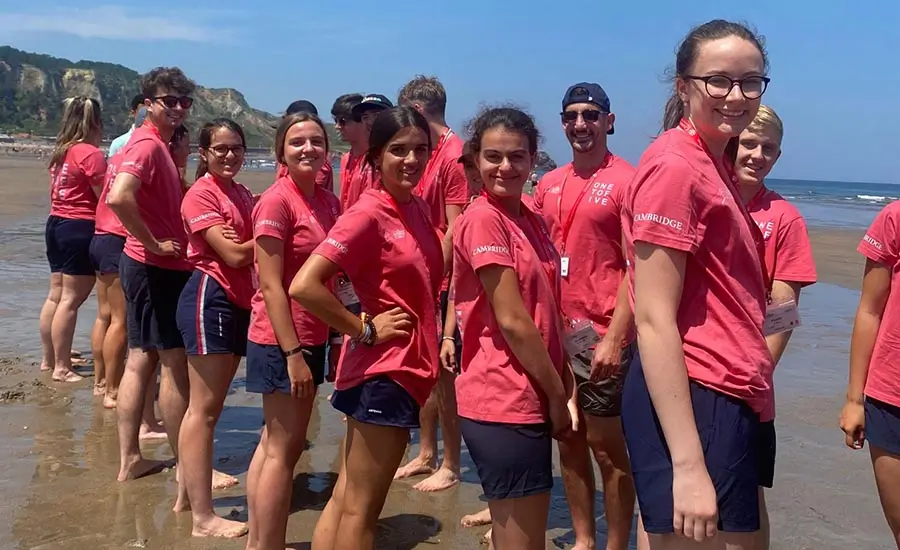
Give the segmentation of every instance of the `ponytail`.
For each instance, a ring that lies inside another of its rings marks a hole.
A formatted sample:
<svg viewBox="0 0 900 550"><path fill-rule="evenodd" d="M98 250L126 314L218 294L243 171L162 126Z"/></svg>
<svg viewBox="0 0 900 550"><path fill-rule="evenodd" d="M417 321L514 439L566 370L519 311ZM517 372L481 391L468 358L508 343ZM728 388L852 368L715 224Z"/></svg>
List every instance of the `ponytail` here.
<svg viewBox="0 0 900 550"><path fill-rule="evenodd" d="M203 155L200 155L198 164L195 175L195 181L197 181L208 173L208 165Z"/></svg>
<svg viewBox="0 0 900 550"><path fill-rule="evenodd" d="M662 130L663 132L677 127L684 116L684 104L677 92L673 91L666 103L664 113Z"/></svg>

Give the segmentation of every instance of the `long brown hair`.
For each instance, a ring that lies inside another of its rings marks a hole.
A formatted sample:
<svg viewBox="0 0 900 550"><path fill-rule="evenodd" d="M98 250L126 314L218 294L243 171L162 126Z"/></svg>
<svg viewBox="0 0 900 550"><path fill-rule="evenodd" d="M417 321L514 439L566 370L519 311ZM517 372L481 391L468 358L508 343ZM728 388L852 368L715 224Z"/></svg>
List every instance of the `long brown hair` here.
<svg viewBox="0 0 900 550"><path fill-rule="evenodd" d="M56 138L56 143L50 159L49 167L51 171L61 166L69 149L79 143L90 143L96 145L102 137L101 107L97 100L83 96L64 99L62 121L60 130Z"/></svg>

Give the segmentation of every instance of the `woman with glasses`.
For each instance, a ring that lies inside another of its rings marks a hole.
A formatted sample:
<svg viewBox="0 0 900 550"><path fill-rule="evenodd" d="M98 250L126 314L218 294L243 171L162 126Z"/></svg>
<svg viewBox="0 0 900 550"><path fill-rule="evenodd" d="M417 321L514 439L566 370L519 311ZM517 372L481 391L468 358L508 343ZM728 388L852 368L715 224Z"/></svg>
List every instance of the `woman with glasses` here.
<svg viewBox="0 0 900 550"><path fill-rule="evenodd" d="M642 519L639 549L695 549L695 541L736 550L753 548L754 534L760 527L756 446L760 415L772 397L767 380L774 365L763 331L769 285L765 272L763 236L742 203L734 173L734 142L755 117L768 81L766 56L760 40L743 25L715 19L691 30L677 52L673 93L665 108L664 131L644 153L625 198L624 225L639 352L631 364L623 392L622 420Z"/></svg>
<svg viewBox="0 0 900 550"><path fill-rule="evenodd" d="M179 435L179 491L175 511L192 510L194 536L237 537L248 532L245 524L214 515L211 491L213 476L212 461L214 428L223 408L228 389L241 359L246 355L251 301L254 292L253 261L254 243L251 219L253 196L249 189L235 180L243 164L246 144L243 129L232 120L221 118L206 124L199 133L199 162L195 182L186 193L181 206L182 216L189 235L187 257L195 268L179 299L176 317L185 345L188 362L190 397Z"/></svg>

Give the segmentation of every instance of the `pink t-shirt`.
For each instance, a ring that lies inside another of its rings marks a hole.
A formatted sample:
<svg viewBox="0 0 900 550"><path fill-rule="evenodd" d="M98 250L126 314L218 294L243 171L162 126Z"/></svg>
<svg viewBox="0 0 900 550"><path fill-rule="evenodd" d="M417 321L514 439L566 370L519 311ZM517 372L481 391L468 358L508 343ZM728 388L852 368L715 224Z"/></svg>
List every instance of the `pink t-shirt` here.
<svg viewBox="0 0 900 550"><path fill-rule="evenodd" d="M458 160L462 153L463 141L454 133L448 130L449 134L442 138L434 149L419 183L415 190L416 194L424 199L430 209L431 217L436 227L442 234L446 233L448 226L446 212L446 205L464 206L469 201L469 193L467 181L463 166Z"/></svg>
<svg viewBox="0 0 900 550"><path fill-rule="evenodd" d="M334 189L333 180L333 167L329 158L324 164L316 176L316 184L321 186L333 193ZM277 165L276 176L275 180L289 175L289 171L286 165L280 163Z"/></svg>
<svg viewBox="0 0 900 550"><path fill-rule="evenodd" d="M183 251L187 248L187 235L180 209L184 191L179 172L171 157L167 145L161 138L158 130L149 122L134 130L129 141L122 149L122 156L118 172L131 174L141 181L136 197L140 215L152 235L159 241L174 240L180 243ZM132 235L128 233L124 250L126 255L136 261L166 269L188 271L192 269L191 264L185 257L159 256L150 252Z"/></svg>
<svg viewBox="0 0 900 550"><path fill-rule="evenodd" d="M572 321L591 320L599 336L605 335L616 306L619 286L624 276L626 264L622 244L621 210L626 188L634 176L634 168L624 160L610 153L606 161L596 173L579 175L574 172L571 163L548 173L541 179L534 196L535 209L543 218L549 228L553 242L560 254L569 257L568 276L562 278L562 301L564 314ZM571 217L565 245L563 241L563 227Z"/></svg>
<svg viewBox="0 0 900 550"><path fill-rule="evenodd" d="M181 212L189 237L187 256L197 270L207 274L220 284L231 302L238 307L249 310L252 298L255 292L252 264L239 268L229 267L206 240L203 235L204 230L219 225L226 225L234 229L243 243L253 239L253 233L251 217L253 206L253 196L250 190L239 182L227 183L220 182L211 174L207 174L195 182L186 193L181 206Z"/></svg>
<svg viewBox="0 0 900 550"><path fill-rule="evenodd" d="M875 219L860 243L857 250L867 258L891 269L891 288L886 304L870 362L868 376L865 388L865 395L896 407L900 407L900 290L900 238L900 202L893 202L884 208Z"/></svg>
<svg viewBox="0 0 900 550"><path fill-rule="evenodd" d="M758 229L752 228L743 208L709 156L692 136L677 128L663 133L643 154L634 179L627 189L623 222L629 258L634 258L634 242L639 241L687 253L683 288L677 318L689 378L702 385L742 400L759 413L765 409L771 396L768 381L774 366L762 329L766 307L766 291L761 264L761 255L754 237ZM634 262L627 268L631 279L630 298L634 304Z"/></svg>
<svg viewBox="0 0 900 550"><path fill-rule="evenodd" d="M253 210L253 237L269 236L280 240L284 243L282 281L286 294L296 274L312 253L326 237L327 232L332 228L340 213L338 198L332 193L316 185L314 197L306 198L289 176L280 178L262 194ZM294 300L289 300L295 332L301 344L307 346L326 344L329 327ZM257 290L252 300L249 340L261 345L278 345L261 290Z"/></svg>
<svg viewBox="0 0 900 550"><path fill-rule="evenodd" d="M494 265L512 268L516 273L524 304L540 332L543 342L557 371L561 373L564 362L563 338L555 295L559 286L559 257L539 216L529 211L524 204L521 217L513 219L498 209L486 197L478 197L455 224L453 239L453 288L458 324L462 337L461 374L455 380L459 415L472 420L518 424L534 424L546 422L549 417L547 398L531 379L509 346L497 323L494 312L477 273L483 267Z"/></svg>
<svg viewBox="0 0 900 550"><path fill-rule="evenodd" d="M347 152L342 155L340 165L340 197L341 211L346 212L357 202L365 190L378 188L376 177L372 168L363 155L353 157L351 153Z"/></svg>
<svg viewBox="0 0 900 550"><path fill-rule="evenodd" d="M366 190L353 207L342 215L326 240L314 251L340 267L348 276L359 299L363 311L373 316L398 306L413 318L413 326L410 338L398 338L373 346L345 344L336 375L335 387L340 390L354 387L373 377L385 375L405 389L420 405L424 404L436 383L438 374L439 311L437 300L443 269L441 245L423 200L417 197L405 204L397 204L399 211L394 207L385 191Z"/></svg>
<svg viewBox="0 0 900 550"><path fill-rule="evenodd" d="M117 216L109 207L107 201L109 192L118 172L118 166L122 158L122 152L121 149L107 160L107 164L106 179L98 203L96 211L95 230L95 234L108 234L126 237L127 233L126 229Z"/></svg>
<svg viewBox="0 0 900 550"><path fill-rule="evenodd" d="M93 188L103 186L107 168L105 156L97 147L86 143L77 143L68 150L61 165L51 170L50 215L68 219L95 220L98 198Z"/></svg>

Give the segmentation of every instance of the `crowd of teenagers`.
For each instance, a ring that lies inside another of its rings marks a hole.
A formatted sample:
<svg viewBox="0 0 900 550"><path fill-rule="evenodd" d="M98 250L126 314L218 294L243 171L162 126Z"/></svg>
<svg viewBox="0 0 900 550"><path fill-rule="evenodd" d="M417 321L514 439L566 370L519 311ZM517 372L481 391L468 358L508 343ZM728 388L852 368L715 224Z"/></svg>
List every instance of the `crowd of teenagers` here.
<svg viewBox="0 0 900 550"><path fill-rule="evenodd" d="M586 81L572 85L562 96L560 120L573 160L541 178L532 197L522 193L534 167L541 136L531 116L516 107L486 107L466 126L466 142L445 123L446 91L437 78L417 76L400 90L396 104L381 94L340 96L331 109L335 126L351 149L341 157L338 195L334 194L326 127L309 101L294 101L277 127L274 149L279 166L275 182L258 196L237 181L247 147L242 127L225 117L203 124L195 146L200 158L193 184L184 182L189 140L184 126L195 86L178 68L157 68L144 75L132 108L135 125L103 156L100 105L88 97L69 99L51 165L51 209L45 230L51 290L41 315L44 363L56 381L75 381L70 352L78 309L96 284L100 310L92 334L97 395L117 411L121 482L155 472L161 465L141 456L140 439L166 436L176 458L178 490L174 510L192 513L194 536L247 537L248 550L284 549L294 467L303 451L317 389L327 378L335 383L330 402L346 419L340 470L332 495L311 534L313 550L372 549L376 523L394 479L424 475L416 490L443 491L459 483L461 445L464 440L488 502L487 510L462 519L465 525L492 524L491 543L499 550L544 549L552 476L552 444L556 440L577 549L596 547L594 464L600 471L608 530L607 549L627 548L636 500L639 506L638 543L642 549L712 548L767 549L769 537L764 488L773 487L776 448L773 372L797 325L800 290L817 279L805 223L796 209L764 182L781 153L783 121L760 101L769 83L767 54L759 37L740 24L715 19L691 30L677 51L671 96L665 106L663 130L633 167L606 145L618 122L603 87ZM900 318L892 282L900 271L900 202L885 207L858 248L868 258L851 348L850 382L841 421L848 446L859 449L868 440L883 508L894 537L900 537ZM248 523L215 516L211 491L238 481L213 470L213 432L239 362L246 356L246 391L262 394L264 425L246 480ZM421 428L419 454L402 466L412 428ZM160 425L154 408L158 364ZM445 445L438 463L438 426Z"/></svg>

